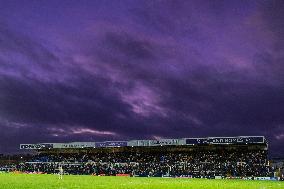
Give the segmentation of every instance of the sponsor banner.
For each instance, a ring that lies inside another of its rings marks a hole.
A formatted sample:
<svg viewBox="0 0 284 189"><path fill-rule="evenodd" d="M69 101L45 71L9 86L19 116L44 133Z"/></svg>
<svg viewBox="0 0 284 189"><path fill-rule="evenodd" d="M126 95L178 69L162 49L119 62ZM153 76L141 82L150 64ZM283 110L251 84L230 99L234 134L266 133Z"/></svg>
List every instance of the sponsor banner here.
<svg viewBox="0 0 284 189"><path fill-rule="evenodd" d="M245 180L253 180L253 179L254 178L253 177L236 177L230 176L232 177L226 177L226 179L232 179ZM252 179L249 179L251 178L252 178Z"/></svg>
<svg viewBox="0 0 284 189"><path fill-rule="evenodd" d="M182 175L175 177L176 178L193 178L193 176L191 175Z"/></svg>
<svg viewBox="0 0 284 189"><path fill-rule="evenodd" d="M67 148L86 148L95 147L95 142L74 142L70 143L55 143L53 144L54 148L58 148L62 149Z"/></svg>
<svg viewBox="0 0 284 189"><path fill-rule="evenodd" d="M254 180L271 180L271 178L269 177L255 177Z"/></svg>
<svg viewBox="0 0 284 189"><path fill-rule="evenodd" d="M116 147L127 146L127 142L125 141L109 141L105 142L97 142L95 143L96 147Z"/></svg>
<svg viewBox="0 0 284 189"><path fill-rule="evenodd" d="M109 142L106 142L106 145L109 147L115 146L118 147L123 146L127 146L127 142L125 141L118 141L114 142L116 141L112 142L113 141Z"/></svg>
<svg viewBox="0 0 284 189"><path fill-rule="evenodd" d="M270 180L277 181L281 179L278 177L270 177Z"/></svg>
<svg viewBox="0 0 284 189"><path fill-rule="evenodd" d="M246 180L254 180L254 177L244 177L241 179Z"/></svg>
<svg viewBox="0 0 284 189"><path fill-rule="evenodd" d="M150 146L150 140L139 140L138 142L138 146Z"/></svg>
<svg viewBox="0 0 284 189"><path fill-rule="evenodd" d="M277 181L278 179L278 177L226 177L224 178L227 179L232 179L247 180L270 180ZM224 177L220 176L215 176L215 179L223 179Z"/></svg>
<svg viewBox="0 0 284 189"><path fill-rule="evenodd" d="M95 145L95 147L106 147L106 146L105 142L96 142Z"/></svg>
<svg viewBox="0 0 284 189"><path fill-rule="evenodd" d="M116 176L119 176L130 177L130 174L116 174Z"/></svg>
<svg viewBox="0 0 284 189"><path fill-rule="evenodd" d="M73 148L82 148L91 147L95 147L95 143L93 142L74 142L72 143L50 143L32 144L22 144L20 145L20 149L50 149L54 148L58 149Z"/></svg>
<svg viewBox="0 0 284 189"><path fill-rule="evenodd" d="M277 181L278 179L278 177L255 177L255 180L272 180Z"/></svg>
<svg viewBox="0 0 284 189"><path fill-rule="evenodd" d="M187 145L202 144L251 144L260 143L264 143L264 137L262 136L240 136L238 137L218 137L200 138L188 138L186 139L186 143Z"/></svg>
<svg viewBox="0 0 284 189"><path fill-rule="evenodd" d="M127 146L133 146L131 147L135 146L138 146L138 140L132 140L127 142Z"/></svg>
<svg viewBox="0 0 284 189"><path fill-rule="evenodd" d="M208 143L206 138L190 138L186 139L186 144L190 145L201 144L208 144Z"/></svg>
<svg viewBox="0 0 284 189"><path fill-rule="evenodd" d="M159 140L133 140L128 142L127 146L154 146L171 145L182 145L186 144L185 139L161 139Z"/></svg>
<svg viewBox="0 0 284 189"><path fill-rule="evenodd" d="M20 144L20 149L40 149L49 148L53 148L53 144L45 143L41 144Z"/></svg>
<svg viewBox="0 0 284 189"><path fill-rule="evenodd" d="M220 176L215 176L215 179L222 179L224 177Z"/></svg>
<svg viewBox="0 0 284 189"><path fill-rule="evenodd" d="M184 140L180 139L161 139L159 140L150 140L149 143L150 146L154 146L167 145L182 145Z"/></svg>
<svg viewBox="0 0 284 189"><path fill-rule="evenodd" d="M239 136L241 137L216 137L208 138L208 143L213 144L229 144L227 143L232 144L245 143L249 144L247 143L264 143L264 137L243 137Z"/></svg>

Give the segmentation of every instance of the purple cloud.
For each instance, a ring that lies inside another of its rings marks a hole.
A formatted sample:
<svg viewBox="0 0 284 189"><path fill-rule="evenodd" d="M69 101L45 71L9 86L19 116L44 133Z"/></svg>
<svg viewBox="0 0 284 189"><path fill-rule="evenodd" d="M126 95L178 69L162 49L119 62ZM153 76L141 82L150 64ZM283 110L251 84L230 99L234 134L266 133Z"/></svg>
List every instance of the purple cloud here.
<svg viewBox="0 0 284 189"><path fill-rule="evenodd" d="M233 1L124 1L120 2L94 1L75 2L41 1L2 1L0 11L0 127L0 152L17 152L19 143L116 140L185 137L250 135L265 135L271 143L271 154L276 156L284 153L279 148L283 138L284 87L283 44L283 1L260 2L256 1Z"/></svg>

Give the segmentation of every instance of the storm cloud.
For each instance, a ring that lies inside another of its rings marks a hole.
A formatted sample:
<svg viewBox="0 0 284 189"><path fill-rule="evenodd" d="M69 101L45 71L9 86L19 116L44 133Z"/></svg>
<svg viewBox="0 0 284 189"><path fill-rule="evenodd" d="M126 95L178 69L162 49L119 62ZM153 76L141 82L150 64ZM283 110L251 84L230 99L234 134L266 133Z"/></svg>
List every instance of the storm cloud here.
<svg viewBox="0 0 284 189"><path fill-rule="evenodd" d="M282 1L172 1L161 1L85 1L81 3L77 2L36 1L24 2L1 1L0 13L0 152L17 152L20 143L91 141L216 136L255 135L264 135L269 140L272 156L282 156L284 151L280 148L284 141L284 79L283 22L284 18Z"/></svg>

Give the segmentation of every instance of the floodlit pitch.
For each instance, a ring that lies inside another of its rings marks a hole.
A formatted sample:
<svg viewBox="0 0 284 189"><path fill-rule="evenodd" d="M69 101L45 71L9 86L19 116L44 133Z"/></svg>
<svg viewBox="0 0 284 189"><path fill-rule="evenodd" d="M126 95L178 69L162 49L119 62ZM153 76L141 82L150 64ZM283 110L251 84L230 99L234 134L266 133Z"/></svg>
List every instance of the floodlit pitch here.
<svg viewBox="0 0 284 189"><path fill-rule="evenodd" d="M0 188L3 189L280 189L284 188L284 182L276 181L263 181L241 180L214 180L198 179L176 178L143 178L121 177L110 177L88 176L81 176L65 175L62 180L58 179L58 175L38 175L16 174L0 174Z"/></svg>

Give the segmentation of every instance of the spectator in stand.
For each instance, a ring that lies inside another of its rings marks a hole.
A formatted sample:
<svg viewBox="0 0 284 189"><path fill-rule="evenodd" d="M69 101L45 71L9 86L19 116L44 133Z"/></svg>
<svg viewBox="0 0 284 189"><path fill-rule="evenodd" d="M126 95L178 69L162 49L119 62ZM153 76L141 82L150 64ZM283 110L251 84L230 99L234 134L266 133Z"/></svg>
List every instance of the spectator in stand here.
<svg viewBox="0 0 284 189"><path fill-rule="evenodd" d="M127 174L143 176L189 176L198 177L229 176L237 177L252 176L273 176L274 169L266 165L266 159L267 155L265 151L244 151L246 150L234 151L227 150L219 151L213 151L208 151L172 152L152 152L146 153L126 152L104 153L105 152L95 153L57 154L40 154L31 159L31 161L20 164L17 165L17 169L21 171L33 172L56 173L60 164L67 174L102 174L106 175Z"/></svg>

